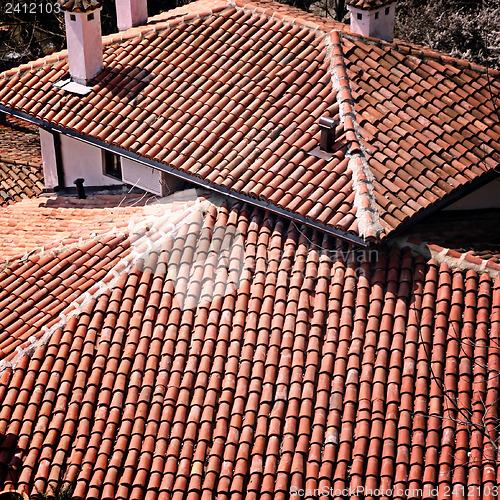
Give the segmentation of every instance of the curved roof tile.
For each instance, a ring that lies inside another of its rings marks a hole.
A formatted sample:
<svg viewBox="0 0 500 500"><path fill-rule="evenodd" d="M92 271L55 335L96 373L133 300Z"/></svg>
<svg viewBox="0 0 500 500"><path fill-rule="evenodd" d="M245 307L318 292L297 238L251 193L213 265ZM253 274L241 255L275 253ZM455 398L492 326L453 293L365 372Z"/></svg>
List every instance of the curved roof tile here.
<svg viewBox="0 0 500 500"><path fill-rule="evenodd" d="M66 76L68 70L65 52L3 74L0 104L47 123L133 153L186 174L192 181L258 202L302 222L309 223L359 242L379 241L415 220L415 215L432 210L459 192L479 182L498 166L500 157L500 133L494 100L500 89L498 74L429 50L397 41L388 43L352 36L346 26L271 2L230 4L203 0L150 19L148 25L105 38L104 69L96 78L87 97L73 95L51 85ZM340 119L341 125L330 162L310 154L319 144L319 120L323 115Z"/></svg>
<svg viewBox="0 0 500 500"><path fill-rule="evenodd" d="M63 10L66 10L72 12L87 12L102 7L102 0L59 0L60 3Z"/></svg>
<svg viewBox="0 0 500 500"><path fill-rule="evenodd" d="M347 5L358 9L365 10L375 10L390 4L396 3L396 0L347 0Z"/></svg>
<svg viewBox="0 0 500 500"><path fill-rule="evenodd" d="M154 225L137 226L135 232L112 233L51 254L35 253L0 272L0 448L1 485L30 495L72 485L74 498L214 498L286 498L298 490L341 491L401 491L400 498L433 497L433 492L472 487L483 490L495 488L499 471L495 445L489 438L498 396L498 343L500 339L500 281L493 282L488 275L455 270L404 250L357 251L325 235L245 205L207 205L202 212L162 212Z"/></svg>

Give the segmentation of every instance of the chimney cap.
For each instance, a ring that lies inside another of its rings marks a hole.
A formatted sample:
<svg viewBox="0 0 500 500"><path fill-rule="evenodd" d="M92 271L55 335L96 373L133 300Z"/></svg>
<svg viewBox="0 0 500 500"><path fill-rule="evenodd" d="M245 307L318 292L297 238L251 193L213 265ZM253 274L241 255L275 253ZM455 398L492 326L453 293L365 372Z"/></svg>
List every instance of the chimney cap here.
<svg viewBox="0 0 500 500"><path fill-rule="evenodd" d="M321 129L333 129L337 127L339 123L338 122L338 121L333 118L332 118L324 116L319 119L319 125Z"/></svg>
<svg viewBox="0 0 500 500"><path fill-rule="evenodd" d="M357 9L370 11L372 10L376 10L385 6L391 5L397 1L395 0L348 0L347 5L348 7L352 7Z"/></svg>
<svg viewBox="0 0 500 500"><path fill-rule="evenodd" d="M62 9L71 12L78 12L85 13L96 9L102 7L102 3L101 0L59 0Z"/></svg>

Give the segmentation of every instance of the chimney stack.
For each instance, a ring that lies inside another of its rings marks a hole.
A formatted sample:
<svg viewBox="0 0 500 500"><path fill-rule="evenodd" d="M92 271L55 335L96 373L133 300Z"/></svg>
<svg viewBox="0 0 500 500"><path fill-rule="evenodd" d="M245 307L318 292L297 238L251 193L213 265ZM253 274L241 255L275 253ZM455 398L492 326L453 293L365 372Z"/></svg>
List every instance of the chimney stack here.
<svg viewBox="0 0 500 500"><path fill-rule="evenodd" d="M68 62L71 79L79 84L86 85L103 69L103 53L100 16L101 8L101 4L100 0L61 0L62 9L64 10L68 53Z"/></svg>
<svg viewBox="0 0 500 500"><path fill-rule="evenodd" d="M395 4L395 0L350 0L347 5L347 8L350 13L350 32L364 36L378 38L389 42L393 42L394 34Z"/></svg>
<svg viewBox="0 0 500 500"><path fill-rule="evenodd" d="M117 25L119 30L122 31L126 30L130 28L146 24L148 16L147 0L116 0Z"/></svg>

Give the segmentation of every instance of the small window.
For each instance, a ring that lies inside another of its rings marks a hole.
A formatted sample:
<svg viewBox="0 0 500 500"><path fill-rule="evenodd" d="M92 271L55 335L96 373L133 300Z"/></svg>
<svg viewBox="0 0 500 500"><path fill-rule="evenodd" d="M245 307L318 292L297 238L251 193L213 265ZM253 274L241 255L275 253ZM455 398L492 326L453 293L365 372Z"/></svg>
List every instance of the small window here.
<svg viewBox="0 0 500 500"><path fill-rule="evenodd" d="M390 7L386 7L385 12L386 17L388 14L389 16L390 11Z"/></svg>
<svg viewBox="0 0 500 500"><path fill-rule="evenodd" d="M76 21L76 16L74 14L70 14L70 20L72 21Z"/></svg>
<svg viewBox="0 0 500 500"><path fill-rule="evenodd" d="M357 19L360 20L362 19L362 14L361 13L357 13Z"/></svg>
<svg viewBox="0 0 500 500"><path fill-rule="evenodd" d="M88 21L92 21L94 18L94 13L89 13L87 17Z"/></svg>
<svg viewBox="0 0 500 500"><path fill-rule="evenodd" d="M120 180L122 180L122 172L120 159L119 155L107 151L104 153L105 157L105 174Z"/></svg>
<svg viewBox="0 0 500 500"><path fill-rule="evenodd" d="M375 17L374 15L375 19L377 19L379 18L379 12L377 12L379 11L375 12Z"/></svg>

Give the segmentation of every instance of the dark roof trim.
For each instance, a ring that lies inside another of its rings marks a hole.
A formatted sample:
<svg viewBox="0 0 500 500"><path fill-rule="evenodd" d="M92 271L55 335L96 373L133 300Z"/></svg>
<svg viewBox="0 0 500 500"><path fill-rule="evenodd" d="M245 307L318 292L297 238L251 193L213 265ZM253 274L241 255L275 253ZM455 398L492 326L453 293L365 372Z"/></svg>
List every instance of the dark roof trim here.
<svg viewBox="0 0 500 500"><path fill-rule="evenodd" d="M164 164L145 158L121 148L113 146L99 140L87 137L72 131L55 126L19 111L10 109L0 105L0 111L27 121L47 130L60 133L77 139L81 141L98 147L104 150L118 154L129 159L167 173L173 176L239 201L242 201L285 218L330 235L334 237L364 248L370 248L374 246L373 242L367 242L357 236L345 233L315 222L298 214L294 214L281 208L251 197L237 193L226 188L214 185L196 177L187 174Z"/></svg>

